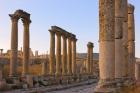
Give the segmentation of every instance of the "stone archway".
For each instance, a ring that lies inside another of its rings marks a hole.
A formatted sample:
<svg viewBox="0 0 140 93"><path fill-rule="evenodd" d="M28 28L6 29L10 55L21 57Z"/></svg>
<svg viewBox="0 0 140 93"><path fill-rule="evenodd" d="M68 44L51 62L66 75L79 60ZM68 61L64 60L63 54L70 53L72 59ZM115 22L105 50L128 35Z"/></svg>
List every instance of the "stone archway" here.
<svg viewBox="0 0 140 93"><path fill-rule="evenodd" d="M9 15L11 18L12 24L11 39L11 47L10 62L10 71L9 76L16 76L17 74L17 68L16 64L17 65L18 49L18 20L21 19L23 23L24 28L23 39L23 68L22 75L25 75L29 73L28 67L29 59L29 40L30 42L29 37L29 25L31 22L30 18L30 14L22 10L18 10L13 14L9 14Z"/></svg>

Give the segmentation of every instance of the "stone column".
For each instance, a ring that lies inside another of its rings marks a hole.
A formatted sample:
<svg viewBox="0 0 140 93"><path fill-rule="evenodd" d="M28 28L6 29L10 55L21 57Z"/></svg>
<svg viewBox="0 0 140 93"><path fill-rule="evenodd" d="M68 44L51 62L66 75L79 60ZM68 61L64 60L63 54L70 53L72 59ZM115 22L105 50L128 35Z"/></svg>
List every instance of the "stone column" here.
<svg viewBox="0 0 140 93"><path fill-rule="evenodd" d="M24 27L24 31L23 40L23 68L22 75L24 76L28 74L29 74L29 53L30 43L29 30L29 24L32 22L28 19L22 19Z"/></svg>
<svg viewBox="0 0 140 93"><path fill-rule="evenodd" d="M75 36L74 36L72 40L72 73L75 77L76 73L76 42L77 40Z"/></svg>
<svg viewBox="0 0 140 93"><path fill-rule="evenodd" d="M17 58L18 54L17 56L18 48L18 21L19 17L13 14L8 15L11 17L12 22L12 26L11 39L11 46L10 59L10 71L9 76L15 76L17 73L17 65L16 67L17 63Z"/></svg>
<svg viewBox="0 0 140 93"><path fill-rule="evenodd" d="M94 69L93 58L93 49L94 45L95 44L91 43L90 54L90 64L91 62L90 71L91 75L95 74L94 73Z"/></svg>
<svg viewBox="0 0 140 93"><path fill-rule="evenodd" d="M72 49L71 40L71 34L68 34L68 52L67 59L68 57L67 68L67 74L70 75L72 74L72 68L71 70L72 65L71 67L72 61L72 54L71 47Z"/></svg>
<svg viewBox="0 0 140 93"><path fill-rule="evenodd" d="M67 68L66 70L67 66L66 63L67 65L67 34L63 34L62 36L63 40L63 50L62 63L62 75L66 75L67 73L66 74Z"/></svg>
<svg viewBox="0 0 140 93"><path fill-rule="evenodd" d="M123 62L122 75L123 77L127 77L128 75L128 43L127 45L128 39L128 0L123 0L123 1L122 5L123 3L122 7L123 5L122 11L124 12L122 12L124 17L123 26L123 36L122 40L123 44L123 48L122 46L123 50L122 52L123 54Z"/></svg>
<svg viewBox="0 0 140 93"><path fill-rule="evenodd" d="M61 66L60 68L61 62L61 33L62 32L56 31L57 40L57 44L56 47L57 45L56 50L56 74L55 72L56 76L60 76L61 72Z"/></svg>
<svg viewBox="0 0 140 93"><path fill-rule="evenodd" d="M54 75L54 70L55 56L55 32L53 30L49 30L50 34L50 50L49 63L49 73L50 75Z"/></svg>
<svg viewBox="0 0 140 93"><path fill-rule="evenodd" d="M100 80L97 87L95 89L95 93L100 91L100 93L104 92L105 90L106 90L110 92L110 90L111 92L111 88L106 88L105 85L110 86L112 86L112 81L114 81L115 75L114 76L115 72L115 47L114 36L115 30L114 32L115 28L114 30L115 24L114 26L115 22L115 0L99 0L99 24L100 28L99 41L99 50L100 54L99 57L99 68ZM104 91L104 87L105 89ZM109 89L110 89L109 91L108 89ZM103 91L102 89L103 88Z"/></svg>
<svg viewBox="0 0 140 93"><path fill-rule="evenodd" d="M86 67L87 65L86 69L86 73L89 74L90 74L90 67L91 65L90 56L91 58L90 53L90 49L91 47L90 42L88 42L87 47L87 63Z"/></svg>
<svg viewBox="0 0 140 93"><path fill-rule="evenodd" d="M135 61L135 29L134 14L134 6L130 4L128 6L128 49L129 61L128 59L129 63L129 77L133 79L134 79L134 75Z"/></svg>
<svg viewBox="0 0 140 93"><path fill-rule="evenodd" d="M123 13L126 12L122 10L125 8L123 7L127 7L127 3L126 6L124 6L124 2L127 0L116 0L115 3L115 78L118 79L122 79L123 76L122 71L123 73L124 64L123 59L123 55L122 51L123 53L123 47L122 49L123 45L123 40L122 42L123 36L123 23L125 18L125 14Z"/></svg>

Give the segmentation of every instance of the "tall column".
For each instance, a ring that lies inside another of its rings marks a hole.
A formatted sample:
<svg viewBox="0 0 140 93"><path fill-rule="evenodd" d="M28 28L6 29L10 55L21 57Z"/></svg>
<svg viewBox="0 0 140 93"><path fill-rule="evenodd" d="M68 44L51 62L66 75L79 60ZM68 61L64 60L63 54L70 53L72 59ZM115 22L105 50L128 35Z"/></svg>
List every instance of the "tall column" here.
<svg viewBox="0 0 140 93"><path fill-rule="evenodd" d="M57 41L56 54L56 74L55 72L56 76L59 76L61 73L61 66L60 68L61 60L61 32L56 31Z"/></svg>
<svg viewBox="0 0 140 93"><path fill-rule="evenodd" d="M97 87L96 86L95 93L101 90L102 92L99 93L104 93L104 89L103 91L100 89L105 88L106 90L109 88L103 87L106 85L111 86L112 82L113 80L114 82L115 72L115 47L114 36L115 30L114 32L115 28L114 30L115 24L114 26L115 22L115 0L99 0L99 24L100 28L99 37L99 53L100 51L99 60L99 68L100 80ZM106 83L106 82L110 82L111 83ZM108 91L110 91L109 89Z"/></svg>
<svg viewBox="0 0 140 93"><path fill-rule="evenodd" d="M134 6L130 4L128 6L128 49L129 61L128 59L129 63L129 76L130 78L134 78L134 74L135 60L135 29L134 14Z"/></svg>
<svg viewBox="0 0 140 93"><path fill-rule="evenodd" d="M68 34L64 34L62 35L63 41L63 50L62 63L62 75L66 75L67 73L66 74L67 68L66 70L67 66L66 63L67 65L67 36L66 35Z"/></svg>
<svg viewBox="0 0 140 93"><path fill-rule="evenodd" d="M123 10L125 6L126 8L127 6L127 5L126 3L124 7L124 3L125 2L128 0L116 0L115 3L115 78L118 79L122 79L123 75L122 71L123 73L123 67L124 69L123 65L124 67L123 57L123 53L122 53L123 51L123 47L122 49L123 45L123 40L122 42L123 36L123 24L125 17L124 11Z"/></svg>
<svg viewBox="0 0 140 93"><path fill-rule="evenodd" d="M75 77L76 73L76 42L77 40L75 36L72 40L72 73Z"/></svg>
<svg viewBox="0 0 140 93"><path fill-rule="evenodd" d="M72 74L71 66L72 62L72 54L71 47L72 49L71 40L71 34L68 34L68 52L67 59L68 57L67 68L67 74L70 75Z"/></svg>
<svg viewBox="0 0 140 93"><path fill-rule="evenodd" d="M29 23L30 25L31 21L27 19L22 19L24 27L24 31L23 40L23 70L22 75L24 76L28 74L29 74L29 53L30 43L29 30Z"/></svg>
<svg viewBox="0 0 140 93"><path fill-rule="evenodd" d="M17 65L16 67L17 62L17 58L18 54L17 56L18 48L18 21L19 17L13 14L8 15L11 17L12 25L11 39L11 47L10 60L10 71L9 76L14 76L18 73L16 72L17 70Z"/></svg>
<svg viewBox="0 0 140 93"><path fill-rule="evenodd" d="M53 30L49 30L50 34L50 50L49 63L49 73L50 75L54 75L54 70L55 56L55 32Z"/></svg>
<svg viewBox="0 0 140 93"><path fill-rule="evenodd" d="M86 67L87 65L86 69L86 73L89 74L90 74L90 69L91 63L90 58L91 56L90 55L90 51L91 45L90 47L90 42L88 42L87 47L87 63Z"/></svg>
<svg viewBox="0 0 140 93"><path fill-rule="evenodd" d="M94 69L93 58L93 49L94 45L95 44L91 43L90 54L90 64L91 62L90 71L91 75L95 74L94 73Z"/></svg>

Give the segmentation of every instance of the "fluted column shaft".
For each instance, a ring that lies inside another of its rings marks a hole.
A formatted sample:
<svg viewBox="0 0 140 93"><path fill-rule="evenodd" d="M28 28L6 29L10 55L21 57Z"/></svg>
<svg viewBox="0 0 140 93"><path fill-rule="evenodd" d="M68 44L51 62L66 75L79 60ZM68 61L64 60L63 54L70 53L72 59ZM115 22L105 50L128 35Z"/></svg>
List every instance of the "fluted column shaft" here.
<svg viewBox="0 0 140 93"><path fill-rule="evenodd" d="M67 70L67 74L70 75L72 74L72 68L71 70L72 65L71 67L72 61L72 54L71 47L72 49L71 41L71 37L68 37L68 52L67 59L68 57Z"/></svg>
<svg viewBox="0 0 140 93"><path fill-rule="evenodd" d="M50 34L50 50L49 63L49 73L50 75L54 75L54 70L55 56L55 32L51 30L49 30Z"/></svg>
<svg viewBox="0 0 140 93"><path fill-rule="evenodd" d="M62 75L66 75L67 73L66 74L67 68L67 64L66 66L67 62L67 37L64 35L62 36L63 40L63 50L62 63Z"/></svg>
<svg viewBox="0 0 140 93"><path fill-rule="evenodd" d="M30 20L24 19L22 19L24 27L24 31L23 40L23 70L22 74L23 76L27 74L29 74L29 52L30 44L29 46L30 42L29 32L29 28Z"/></svg>
<svg viewBox="0 0 140 93"><path fill-rule="evenodd" d="M18 48L18 20L19 18L17 16L13 15L8 15L11 17L12 23L11 39L11 47L10 60L10 71L9 75L11 76L15 76L17 73L17 65L16 67L17 62L17 58L18 54L17 56Z"/></svg>
<svg viewBox="0 0 140 93"><path fill-rule="evenodd" d="M135 63L135 29L134 14L134 6L130 4L128 6L128 49L129 61L128 59L129 63L129 76L130 78L134 78Z"/></svg>
<svg viewBox="0 0 140 93"><path fill-rule="evenodd" d="M72 74L75 75L76 75L76 43L77 39L75 37L72 41Z"/></svg>
<svg viewBox="0 0 140 93"><path fill-rule="evenodd" d="M56 76L59 76L61 73L61 66L60 68L61 60L61 33L60 32L56 32L57 39L57 43L56 47L57 45L56 50L56 74L55 72Z"/></svg>

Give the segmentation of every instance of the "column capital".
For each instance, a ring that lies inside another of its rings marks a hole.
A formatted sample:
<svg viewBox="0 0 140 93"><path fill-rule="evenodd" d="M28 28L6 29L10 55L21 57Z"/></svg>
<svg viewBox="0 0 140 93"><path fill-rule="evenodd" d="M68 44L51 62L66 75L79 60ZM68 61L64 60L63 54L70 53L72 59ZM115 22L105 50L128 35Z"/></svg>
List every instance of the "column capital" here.
<svg viewBox="0 0 140 93"><path fill-rule="evenodd" d="M62 32L56 30L55 32L57 36L61 36L62 34Z"/></svg>
<svg viewBox="0 0 140 93"><path fill-rule="evenodd" d="M11 18L12 22L18 22L19 18L20 17L14 14L9 14L10 18Z"/></svg>
<svg viewBox="0 0 140 93"><path fill-rule="evenodd" d="M133 14L135 9L134 5L130 4L128 4L128 14Z"/></svg>
<svg viewBox="0 0 140 93"><path fill-rule="evenodd" d="M62 32L62 37L63 39L67 39L68 37L66 32Z"/></svg>
<svg viewBox="0 0 140 93"><path fill-rule="evenodd" d="M90 48L90 47L93 48L94 47L94 43L90 42L88 42L87 47Z"/></svg>
<svg viewBox="0 0 140 93"><path fill-rule="evenodd" d="M50 33L51 34L55 34L55 31L50 29L48 30Z"/></svg>
<svg viewBox="0 0 140 93"><path fill-rule="evenodd" d="M23 18L21 19L23 23L24 26L25 24L25 26L30 24L32 22L30 21L32 20Z"/></svg>

